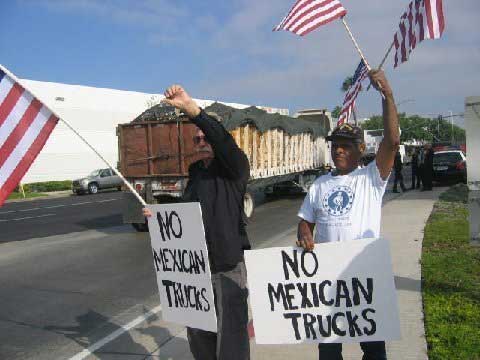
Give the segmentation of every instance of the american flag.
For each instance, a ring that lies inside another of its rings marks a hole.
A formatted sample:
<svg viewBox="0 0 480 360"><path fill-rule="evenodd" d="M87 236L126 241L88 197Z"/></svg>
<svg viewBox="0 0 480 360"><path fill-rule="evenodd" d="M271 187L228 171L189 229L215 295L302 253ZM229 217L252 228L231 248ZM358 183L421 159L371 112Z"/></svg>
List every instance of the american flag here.
<svg viewBox="0 0 480 360"><path fill-rule="evenodd" d="M409 55L418 44L425 39L437 39L441 37L444 31L445 26L445 22L443 10L442 0L415 0L410 3L406 12L402 15L398 30L394 37L395 54L394 57L394 67L396 67L401 63L405 62L409 59Z"/></svg>
<svg viewBox="0 0 480 360"><path fill-rule="evenodd" d="M19 83L0 68L0 207L19 183L43 147L59 119L46 107L28 91L22 87Z"/></svg>
<svg viewBox="0 0 480 360"><path fill-rule="evenodd" d="M356 70L352 80L352 83L346 93L344 100L342 109L338 120L337 125L338 126L348 121L355 105L355 101L358 95L362 88L362 81L367 77L368 73L368 69L364 61L365 60L361 60Z"/></svg>
<svg viewBox="0 0 480 360"><path fill-rule="evenodd" d="M301 36L305 35L322 25L326 24L338 18L345 16L347 12L346 10L338 0L298 0L280 24L273 29L275 31L286 30Z"/></svg>

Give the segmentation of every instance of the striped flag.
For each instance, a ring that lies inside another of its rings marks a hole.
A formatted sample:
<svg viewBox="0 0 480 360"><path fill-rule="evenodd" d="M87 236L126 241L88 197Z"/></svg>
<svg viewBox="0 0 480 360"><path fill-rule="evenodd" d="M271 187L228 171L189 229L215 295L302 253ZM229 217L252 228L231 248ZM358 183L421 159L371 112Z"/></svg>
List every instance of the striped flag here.
<svg viewBox="0 0 480 360"><path fill-rule="evenodd" d="M43 147L59 119L37 99L4 71L0 67L0 207L19 183Z"/></svg>
<svg viewBox="0 0 480 360"><path fill-rule="evenodd" d="M346 10L338 0L298 0L280 24L275 27L272 31L286 30L301 36L305 35L322 25L326 24L338 18L345 16L347 12Z"/></svg>
<svg viewBox="0 0 480 360"><path fill-rule="evenodd" d="M402 15L398 30L394 37L394 45L395 47L394 64L395 69L401 63L408 61L410 54L417 45L425 39L437 39L441 37L444 31L445 26L445 22L443 10L442 0L415 0L410 3L406 12Z"/></svg>
<svg viewBox="0 0 480 360"><path fill-rule="evenodd" d="M359 64L352 79L352 83L346 93L344 100L342 109L338 120L337 125L338 126L348 121L355 105L355 101L359 93L362 89L362 81L367 77L368 73L368 69L365 63L362 58Z"/></svg>

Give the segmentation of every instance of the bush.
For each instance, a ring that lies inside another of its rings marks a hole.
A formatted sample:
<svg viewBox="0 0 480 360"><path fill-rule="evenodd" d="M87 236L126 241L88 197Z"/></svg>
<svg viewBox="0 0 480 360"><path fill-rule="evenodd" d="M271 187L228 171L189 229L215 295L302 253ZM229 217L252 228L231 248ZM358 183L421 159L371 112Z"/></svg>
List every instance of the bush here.
<svg viewBox="0 0 480 360"><path fill-rule="evenodd" d="M50 192L55 191L70 190L72 186L72 180L65 180L63 181L55 181L39 182L33 183L23 184L24 190L26 192Z"/></svg>

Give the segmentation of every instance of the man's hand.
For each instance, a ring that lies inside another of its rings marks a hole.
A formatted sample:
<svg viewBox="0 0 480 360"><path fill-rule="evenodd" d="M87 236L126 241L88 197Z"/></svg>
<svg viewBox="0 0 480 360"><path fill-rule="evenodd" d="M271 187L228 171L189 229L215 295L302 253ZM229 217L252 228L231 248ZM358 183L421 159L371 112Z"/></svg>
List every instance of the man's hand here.
<svg viewBox="0 0 480 360"><path fill-rule="evenodd" d="M296 243L296 245L308 251L312 251L314 248L313 231L315 224L310 223L304 220L301 220L298 225L298 231L297 235L298 239Z"/></svg>
<svg viewBox="0 0 480 360"><path fill-rule="evenodd" d="M384 94L385 97L390 96L394 95L393 94L392 90L386 78L383 70L379 70L373 69L369 72L369 75L371 83L375 89Z"/></svg>
<svg viewBox="0 0 480 360"><path fill-rule="evenodd" d="M394 158L400 144L399 125L397 112L392 90L382 70L370 70L369 75L372 83L375 88L383 94L382 104L383 114L383 137L376 155L376 163L382 179L386 180L388 177L394 164Z"/></svg>
<svg viewBox="0 0 480 360"><path fill-rule="evenodd" d="M153 215L150 209L146 208L143 208L142 211L144 217L149 217L153 216Z"/></svg>
<svg viewBox="0 0 480 360"><path fill-rule="evenodd" d="M200 113L200 109L196 103L180 85L171 85L164 93L165 98L164 102L179 109L183 112L189 117L192 118L196 117Z"/></svg>

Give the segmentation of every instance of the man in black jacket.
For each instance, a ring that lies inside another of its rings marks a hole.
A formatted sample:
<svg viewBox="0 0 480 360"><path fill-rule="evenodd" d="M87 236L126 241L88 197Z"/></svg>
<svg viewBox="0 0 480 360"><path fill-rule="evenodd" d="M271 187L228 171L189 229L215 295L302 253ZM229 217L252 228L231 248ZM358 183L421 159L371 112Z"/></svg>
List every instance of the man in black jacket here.
<svg viewBox="0 0 480 360"><path fill-rule="evenodd" d="M421 180L419 165L419 153L418 149L415 149L412 155L411 163L412 183L411 189L420 188Z"/></svg>
<svg viewBox="0 0 480 360"><path fill-rule="evenodd" d="M400 186L402 190L402 192L406 192L407 190L404 184L404 181L402 171L403 166L400 152L398 150L397 152L394 161L394 178L393 193L398 193L397 184L400 183Z"/></svg>
<svg viewBox="0 0 480 360"><path fill-rule="evenodd" d="M241 360L249 359L248 314L246 279L246 271L242 252L250 247L243 219L243 200L249 175L249 165L247 157L237 145L232 137L216 119L203 111L180 85L173 85L165 91L165 102L184 112L198 128L193 140L196 152L201 156L200 160L192 164L189 169L189 179L184 196L185 201L200 202L209 256L217 316L217 334L198 329L188 328L187 333L191 351L196 360L218 359ZM148 210L143 210L146 216L151 215Z"/></svg>

